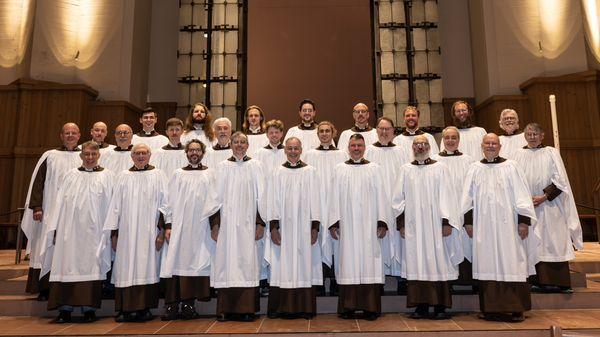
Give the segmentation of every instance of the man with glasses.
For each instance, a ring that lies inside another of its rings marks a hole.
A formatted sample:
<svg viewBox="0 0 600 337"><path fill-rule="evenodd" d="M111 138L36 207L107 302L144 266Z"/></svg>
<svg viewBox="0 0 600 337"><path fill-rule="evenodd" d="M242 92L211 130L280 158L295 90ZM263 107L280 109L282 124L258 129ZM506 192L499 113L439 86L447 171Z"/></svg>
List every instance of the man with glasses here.
<svg viewBox="0 0 600 337"><path fill-rule="evenodd" d="M130 126L126 124L121 124L116 127L114 134L117 145L111 150L101 156L100 161L101 165L102 165L116 174L131 167L133 163L132 161L130 152L133 146L132 141L133 132Z"/></svg>
<svg viewBox="0 0 600 337"><path fill-rule="evenodd" d="M303 148L307 151L318 147L320 143L317 133L317 124L314 120L316 115L316 105L311 99L303 99L299 105L299 115L301 119L301 123L300 124L289 129L285 137L284 141L291 137L295 137L299 139L303 145Z"/></svg>
<svg viewBox="0 0 600 337"><path fill-rule="evenodd" d="M340 136L338 142L338 146L340 149L347 150L348 144L349 139L352 134L359 133L364 137L366 145L369 146L377 141L377 135L376 130L369 125L369 119L370 113L367 105L363 103L358 103L353 107L353 111L352 115L355 123L353 127L349 129L343 131Z"/></svg>
<svg viewBox="0 0 600 337"><path fill-rule="evenodd" d="M523 132L519 131L519 118L517 112L512 109L504 109L500 114L499 126L504 133L499 136L500 142L502 146L501 149L500 156L510 159L514 159L516 152L528 144Z"/></svg>

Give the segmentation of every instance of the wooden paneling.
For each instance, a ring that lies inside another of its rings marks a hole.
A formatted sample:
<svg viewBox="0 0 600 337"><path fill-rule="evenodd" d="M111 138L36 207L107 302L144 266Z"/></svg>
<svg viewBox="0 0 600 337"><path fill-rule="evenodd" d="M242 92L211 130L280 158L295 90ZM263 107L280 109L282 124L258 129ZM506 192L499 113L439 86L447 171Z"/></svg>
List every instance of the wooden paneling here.
<svg viewBox="0 0 600 337"><path fill-rule="evenodd" d="M0 214L8 213L11 209L11 198L7 197L11 195L13 184L14 160L14 149L18 127L18 104L19 96L15 86L5 86L0 88L0 111L2 111L2 121L0 124L0 193L3 197L0 198ZM9 222L12 218L9 216L1 216L0 222Z"/></svg>
<svg viewBox="0 0 600 337"><path fill-rule="evenodd" d="M519 114L520 126L524 127L527 123L531 122L531 117L528 104L528 97L524 95L497 95L489 98L475 106L475 124L482 127L488 131L496 133L500 132L499 125L499 117L501 111L508 108L513 109Z"/></svg>
<svg viewBox="0 0 600 337"><path fill-rule="evenodd" d="M107 143L115 144L114 133L114 129L121 124L128 124L134 131L140 129L139 119L142 109L141 109L126 101L95 101L90 103L89 108L86 125L87 125L86 134L84 139L88 140L92 138L89 134L89 130L95 122L102 121L107 124L108 130L108 135L106 139Z"/></svg>
<svg viewBox="0 0 600 337"><path fill-rule="evenodd" d="M156 126L156 130L164 135L166 129L165 126L168 119L172 117L176 117L177 102L150 102L146 104L152 107L156 112L158 116L158 122ZM136 129L139 129L139 123Z"/></svg>

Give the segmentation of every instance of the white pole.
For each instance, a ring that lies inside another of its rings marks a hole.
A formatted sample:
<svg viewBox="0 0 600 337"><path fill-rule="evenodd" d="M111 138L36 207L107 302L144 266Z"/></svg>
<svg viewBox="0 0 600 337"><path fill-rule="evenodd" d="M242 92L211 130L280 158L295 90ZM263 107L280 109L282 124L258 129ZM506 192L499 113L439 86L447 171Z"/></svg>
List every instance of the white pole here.
<svg viewBox="0 0 600 337"><path fill-rule="evenodd" d="M556 98L553 94L549 96L550 107L551 109L552 127L553 133L554 147L560 151L559 136L556 109Z"/></svg>

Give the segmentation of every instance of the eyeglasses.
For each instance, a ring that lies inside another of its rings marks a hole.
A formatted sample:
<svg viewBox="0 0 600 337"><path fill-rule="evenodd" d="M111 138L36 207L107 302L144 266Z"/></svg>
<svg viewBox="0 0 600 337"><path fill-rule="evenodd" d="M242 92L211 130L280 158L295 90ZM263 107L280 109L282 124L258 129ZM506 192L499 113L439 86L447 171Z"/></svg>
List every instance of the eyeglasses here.
<svg viewBox="0 0 600 337"><path fill-rule="evenodd" d="M301 112L312 112L315 110L313 109L302 109Z"/></svg>
<svg viewBox="0 0 600 337"><path fill-rule="evenodd" d="M188 151L186 152L191 153L201 153L203 152L202 149L188 149Z"/></svg>
<svg viewBox="0 0 600 337"><path fill-rule="evenodd" d="M366 113L369 111L367 110L353 110L354 113Z"/></svg>
<svg viewBox="0 0 600 337"><path fill-rule="evenodd" d="M128 131L115 131L115 135L127 135L131 133Z"/></svg>

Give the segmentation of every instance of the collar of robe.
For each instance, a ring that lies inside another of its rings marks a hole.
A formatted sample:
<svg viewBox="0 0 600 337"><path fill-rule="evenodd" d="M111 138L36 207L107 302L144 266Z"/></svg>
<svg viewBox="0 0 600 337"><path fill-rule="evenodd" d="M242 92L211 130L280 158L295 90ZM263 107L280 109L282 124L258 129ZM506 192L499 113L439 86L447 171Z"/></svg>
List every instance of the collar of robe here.
<svg viewBox="0 0 600 337"><path fill-rule="evenodd" d="M178 143L176 147L172 146L171 145L170 143L162 147L163 150L179 150L183 149L183 147L181 143Z"/></svg>
<svg viewBox="0 0 600 337"><path fill-rule="evenodd" d="M316 128L316 124L313 120L307 127L304 123L300 123L298 126L299 129L302 130L314 130Z"/></svg>
<svg viewBox="0 0 600 337"><path fill-rule="evenodd" d="M430 165L436 163L436 161L430 158L428 158L423 161L419 161L415 160L410 163L413 165L418 165L416 166L426 165Z"/></svg>
<svg viewBox="0 0 600 337"><path fill-rule="evenodd" d="M352 159L347 159L349 160L345 161L345 164L352 165L362 165L370 163L369 161L363 158L359 159L361 160L356 161Z"/></svg>
<svg viewBox="0 0 600 337"><path fill-rule="evenodd" d="M203 130L204 124L205 123L194 123L193 126L194 130Z"/></svg>
<svg viewBox="0 0 600 337"><path fill-rule="evenodd" d="M522 131L518 129L513 132L513 133L509 135L505 130L501 129L502 131L500 135L508 137L510 137L518 135L522 133Z"/></svg>
<svg viewBox="0 0 600 337"><path fill-rule="evenodd" d="M444 157L455 156L459 156L464 154L462 153L458 150L451 152L446 151L448 150L443 150L437 155Z"/></svg>
<svg viewBox="0 0 600 337"><path fill-rule="evenodd" d="M322 151L328 151L337 150L337 148L332 144L330 145L326 148L322 145L320 145L315 149Z"/></svg>
<svg viewBox="0 0 600 337"><path fill-rule="evenodd" d="M225 146L222 146L218 143L213 146L213 150L217 151L222 150L232 149L231 148L230 143Z"/></svg>
<svg viewBox="0 0 600 337"><path fill-rule="evenodd" d="M114 151L122 152L131 151L132 147L133 149L133 144L131 144L126 148L124 149L120 147L117 145L114 149Z"/></svg>
<svg viewBox="0 0 600 337"><path fill-rule="evenodd" d="M522 148L524 149L529 149L531 150L543 148L545 147L544 145L540 143L537 147L533 148L531 148L528 146L527 145Z"/></svg>
<svg viewBox="0 0 600 337"><path fill-rule="evenodd" d="M104 168L98 165L92 168L93 169L88 169L82 166L78 168L79 171L86 172L99 172L104 170Z"/></svg>
<svg viewBox="0 0 600 337"><path fill-rule="evenodd" d="M294 164L290 163L292 162L287 161L282 165L283 167L291 169L296 169L301 168L307 166L307 164L300 160Z"/></svg>
<svg viewBox="0 0 600 337"><path fill-rule="evenodd" d="M261 128L259 126L259 128L255 130L251 130L249 127L248 129L245 133L248 135L256 135L263 134L266 132Z"/></svg>
<svg viewBox="0 0 600 337"><path fill-rule="evenodd" d="M351 131L356 132L367 132L372 130L373 128L370 126L368 124L365 128L361 128L356 125L351 128Z"/></svg>
<svg viewBox="0 0 600 337"><path fill-rule="evenodd" d="M147 164L142 168L140 169L135 166L135 165L130 168L129 171L139 172L144 171L152 170L156 168L155 167L149 164Z"/></svg>
<svg viewBox="0 0 600 337"><path fill-rule="evenodd" d="M202 170L206 170L207 168L207 167L201 164L200 164L195 167L190 164L189 164L181 169L187 171Z"/></svg>
<svg viewBox="0 0 600 337"><path fill-rule="evenodd" d="M137 136L142 137L152 137L157 136L160 134L154 130L150 131L152 132L147 132L143 130L139 132L138 131Z"/></svg>
<svg viewBox="0 0 600 337"><path fill-rule="evenodd" d="M243 160L239 160L234 156L232 156L226 160L233 162L245 162L251 160L251 157L250 157L246 155L241 159Z"/></svg>
<svg viewBox="0 0 600 337"><path fill-rule="evenodd" d="M284 148L283 144L279 143L276 148L274 148L269 144L263 148L271 150L276 149L284 149Z"/></svg>
<svg viewBox="0 0 600 337"><path fill-rule="evenodd" d="M56 150L61 151L74 152L78 152L82 150L78 147L80 146L76 146L74 149L70 150L66 147L63 145L56 149Z"/></svg>
<svg viewBox="0 0 600 337"><path fill-rule="evenodd" d="M395 144L391 141L387 144L382 144L378 141L374 143L373 142L373 146L378 147L393 147L397 145Z"/></svg>
<svg viewBox="0 0 600 337"><path fill-rule="evenodd" d="M425 133L421 130L417 128L413 133L410 133L406 128L402 133L402 135L407 136L412 136L421 135Z"/></svg>
<svg viewBox="0 0 600 337"><path fill-rule="evenodd" d="M460 125L455 126L458 128L456 129L468 129L473 127L473 125L469 123L466 124Z"/></svg>
<svg viewBox="0 0 600 337"><path fill-rule="evenodd" d="M99 148L105 148L109 147L109 144L105 142L100 143L98 144L99 146Z"/></svg>
<svg viewBox="0 0 600 337"><path fill-rule="evenodd" d="M502 163L506 161L506 159L499 156L496 156L492 161L488 161L485 157L479 162L486 164L495 164Z"/></svg>

